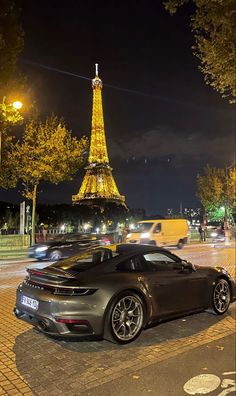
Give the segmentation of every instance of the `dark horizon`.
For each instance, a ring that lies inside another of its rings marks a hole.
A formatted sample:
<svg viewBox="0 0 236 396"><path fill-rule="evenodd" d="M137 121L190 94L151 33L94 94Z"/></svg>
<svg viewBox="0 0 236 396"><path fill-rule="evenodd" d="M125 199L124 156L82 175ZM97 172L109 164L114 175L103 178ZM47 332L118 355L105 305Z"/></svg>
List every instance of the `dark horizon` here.
<svg viewBox="0 0 236 396"><path fill-rule="evenodd" d="M99 62L99 74L104 83L103 94L103 105L108 152L114 176L120 193L126 196L127 205L133 208L143 207L147 213L166 213L167 207L177 210L182 202L183 207L199 207L200 204L196 197L196 175L202 172L204 167L208 162L211 166L222 167L233 163L235 152L235 114L233 105L229 105L220 95L205 84L203 76L198 69L199 63L192 53L193 37L188 22L192 11L191 5L183 7L172 18L165 10L161 1L131 1L125 5L101 0L99 6L90 1L82 4L72 0L34 3L27 0L22 0L21 20L25 35L25 47L19 61L20 67L27 77L32 98L36 99L43 116L54 113L65 118L66 123L76 136L90 135L92 103L91 81L62 73L67 72L92 79L94 75L94 64ZM42 182L38 202L47 204L64 203L71 203L71 196L78 192L84 171L80 171L73 182L54 185ZM0 201L19 202L23 200L17 192L1 190Z"/></svg>

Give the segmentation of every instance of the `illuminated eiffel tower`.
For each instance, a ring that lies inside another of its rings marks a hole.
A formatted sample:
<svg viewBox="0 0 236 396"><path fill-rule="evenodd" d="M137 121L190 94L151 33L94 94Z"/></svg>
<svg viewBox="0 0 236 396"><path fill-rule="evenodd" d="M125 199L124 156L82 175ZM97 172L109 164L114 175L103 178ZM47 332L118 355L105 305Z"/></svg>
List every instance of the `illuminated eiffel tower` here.
<svg viewBox="0 0 236 396"><path fill-rule="evenodd" d="M72 198L73 203L80 204L84 204L92 206L98 206L103 209L106 203L115 203L124 206L126 209L125 201L125 197L120 194L112 174L112 169L109 165L109 161L107 149L104 125L102 99L102 81L98 75L98 64L96 64L96 73L95 77L92 81L93 95L92 124L90 146L88 162L88 166L85 168L86 172L79 191L77 195L73 195Z"/></svg>

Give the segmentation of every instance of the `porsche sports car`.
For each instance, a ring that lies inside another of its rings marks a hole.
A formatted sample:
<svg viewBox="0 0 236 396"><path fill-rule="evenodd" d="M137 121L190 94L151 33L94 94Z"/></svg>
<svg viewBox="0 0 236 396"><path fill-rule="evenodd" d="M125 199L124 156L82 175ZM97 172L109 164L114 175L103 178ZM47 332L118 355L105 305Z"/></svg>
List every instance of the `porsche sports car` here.
<svg viewBox="0 0 236 396"><path fill-rule="evenodd" d="M213 312L220 315L226 312L231 302L236 300L235 284L226 270L221 267L204 267L196 266L181 259L167 250L148 245L142 245L120 244L94 248L68 259L60 261L42 269L28 269L28 274L24 281L18 286L16 304L14 311L16 317L32 324L42 331L50 335L73 336L89 336L96 335L123 344L129 343L137 338L143 329L154 323L158 323L163 320L209 309Z"/></svg>

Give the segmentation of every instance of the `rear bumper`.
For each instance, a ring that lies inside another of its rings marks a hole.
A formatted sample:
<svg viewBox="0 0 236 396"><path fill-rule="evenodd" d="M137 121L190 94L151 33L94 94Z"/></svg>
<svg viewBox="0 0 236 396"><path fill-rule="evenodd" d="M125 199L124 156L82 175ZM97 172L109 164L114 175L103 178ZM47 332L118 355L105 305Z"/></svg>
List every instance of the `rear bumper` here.
<svg viewBox="0 0 236 396"><path fill-rule="evenodd" d="M104 304L102 300L99 304L99 299L95 294L86 296L79 297L56 296L45 290L41 290L40 288L32 288L32 290L23 284L20 284L17 290L14 313L17 318L26 322L36 327L41 331L47 334L51 335L67 337L76 336L101 336L103 333ZM36 310L23 304L22 296L35 299L38 301L38 308ZM102 307L99 311L98 306Z"/></svg>
<svg viewBox="0 0 236 396"><path fill-rule="evenodd" d="M81 321L81 323L58 323L55 318L51 318L22 310L16 307L15 307L13 311L16 317L17 318L22 320L34 326L39 330L44 333L52 336L71 337L99 336L100 335L95 333L90 323L86 320Z"/></svg>

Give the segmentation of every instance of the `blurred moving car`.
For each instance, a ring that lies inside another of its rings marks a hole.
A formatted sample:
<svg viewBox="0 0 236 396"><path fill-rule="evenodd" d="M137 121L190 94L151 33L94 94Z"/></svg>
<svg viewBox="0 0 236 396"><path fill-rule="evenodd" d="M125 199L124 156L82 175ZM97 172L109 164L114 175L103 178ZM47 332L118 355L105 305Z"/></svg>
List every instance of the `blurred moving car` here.
<svg viewBox="0 0 236 396"><path fill-rule="evenodd" d="M123 344L129 343L137 338L142 330L165 319L210 309L215 314L221 315L226 312L231 302L236 301L235 284L226 269L219 267L196 266L178 257L167 250L148 245L121 244L87 250L74 257L54 263L42 269L36 268L28 269L27 277L18 287L17 292L16 305L14 310L16 317L25 321L35 326L44 333L59 336L99 336Z"/></svg>
<svg viewBox="0 0 236 396"><path fill-rule="evenodd" d="M63 234L56 239L52 240L46 242L38 243L29 248L28 256L31 258L34 258L40 261L45 259L55 261L65 258L70 257L80 252L93 247L103 245L109 244L106 238L100 238L100 240L97 236L93 236L86 234Z"/></svg>
<svg viewBox="0 0 236 396"><path fill-rule="evenodd" d="M211 239L212 237L212 242L214 243L221 242L225 242L225 240L226 240L224 231L219 227L218 228L212 229L210 233Z"/></svg>

